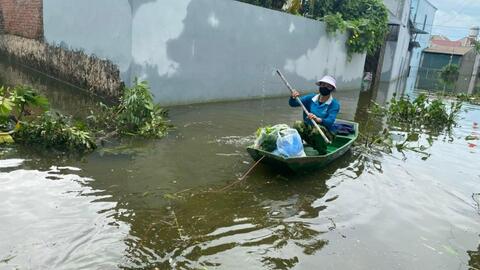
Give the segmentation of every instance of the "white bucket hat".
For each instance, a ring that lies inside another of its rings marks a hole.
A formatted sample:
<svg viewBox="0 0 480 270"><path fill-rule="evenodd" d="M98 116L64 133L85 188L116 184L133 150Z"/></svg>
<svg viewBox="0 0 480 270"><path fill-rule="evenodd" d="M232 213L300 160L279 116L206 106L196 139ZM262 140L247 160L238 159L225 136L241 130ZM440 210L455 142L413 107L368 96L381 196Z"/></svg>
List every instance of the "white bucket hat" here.
<svg viewBox="0 0 480 270"><path fill-rule="evenodd" d="M328 76L325 76L320 80L316 82L316 85L320 85L321 82L329 84L335 88L336 90L336 82L335 78L331 77L333 76L326 75Z"/></svg>

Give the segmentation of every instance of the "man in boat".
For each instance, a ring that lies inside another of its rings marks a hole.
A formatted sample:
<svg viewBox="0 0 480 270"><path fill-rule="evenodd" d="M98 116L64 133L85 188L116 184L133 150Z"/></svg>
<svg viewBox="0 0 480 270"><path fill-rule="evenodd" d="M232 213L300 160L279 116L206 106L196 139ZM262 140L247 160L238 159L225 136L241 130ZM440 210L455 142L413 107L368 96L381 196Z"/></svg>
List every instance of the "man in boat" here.
<svg viewBox="0 0 480 270"><path fill-rule="evenodd" d="M303 121L299 121L295 122L294 127L299 133L303 140L316 150L322 155L327 153L327 144L318 131L312 124L310 119L318 123L320 127L329 140L333 140L336 129L334 125L337 115L340 109L340 103L331 95L336 89L336 80L331 76L325 76L315 84L318 86L318 93L309 94L301 97L298 91L294 90L290 98L289 103L290 107L299 107L300 105L296 99L298 96L309 112L309 114L303 113Z"/></svg>

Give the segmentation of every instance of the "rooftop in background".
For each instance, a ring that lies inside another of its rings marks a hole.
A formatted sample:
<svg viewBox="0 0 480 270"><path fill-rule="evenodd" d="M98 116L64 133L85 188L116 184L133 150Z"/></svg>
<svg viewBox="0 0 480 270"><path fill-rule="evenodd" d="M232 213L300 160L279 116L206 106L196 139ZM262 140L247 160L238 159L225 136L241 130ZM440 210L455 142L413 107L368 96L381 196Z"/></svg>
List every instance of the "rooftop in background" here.
<svg viewBox="0 0 480 270"><path fill-rule="evenodd" d="M451 41L447 39L448 40L442 39L434 39L432 38L431 42L431 46L435 46L452 47L461 47L462 45L462 41Z"/></svg>
<svg viewBox="0 0 480 270"><path fill-rule="evenodd" d="M458 40L453 41L446 37L442 35L433 35L431 38L430 47L424 50L424 52L431 53L445 54L460 55L464 55L471 51L475 45L475 41L477 40L478 34L478 27L472 27L469 36L463 38Z"/></svg>
<svg viewBox="0 0 480 270"><path fill-rule="evenodd" d="M447 54L456 55L460 55L462 56L473 50L473 47L458 47L446 46L440 46L436 45L438 46L433 46L428 48L424 50L424 52L429 53Z"/></svg>

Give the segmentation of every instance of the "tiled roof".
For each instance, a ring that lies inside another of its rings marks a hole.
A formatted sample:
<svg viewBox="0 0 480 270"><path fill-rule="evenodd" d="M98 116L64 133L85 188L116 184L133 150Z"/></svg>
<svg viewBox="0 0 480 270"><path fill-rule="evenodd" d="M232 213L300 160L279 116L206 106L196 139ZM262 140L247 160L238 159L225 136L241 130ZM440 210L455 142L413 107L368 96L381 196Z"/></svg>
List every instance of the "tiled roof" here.
<svg viewBox="0 0 480 270"><path fill-rule="evenodd" d="M431 41L432 45L435 45L449 47L461 47L462 45L462 41L456 41L444 40L434 39Z"/></svg>
<svg viewBox="0 0 480 270"><path fill-rule="evenodd" d="M439 46L431 46L433 47L426 48L423 52L432 53L445 54L462 55L462 56L466 54L474 48L472 47L457 47Z"/></svg>

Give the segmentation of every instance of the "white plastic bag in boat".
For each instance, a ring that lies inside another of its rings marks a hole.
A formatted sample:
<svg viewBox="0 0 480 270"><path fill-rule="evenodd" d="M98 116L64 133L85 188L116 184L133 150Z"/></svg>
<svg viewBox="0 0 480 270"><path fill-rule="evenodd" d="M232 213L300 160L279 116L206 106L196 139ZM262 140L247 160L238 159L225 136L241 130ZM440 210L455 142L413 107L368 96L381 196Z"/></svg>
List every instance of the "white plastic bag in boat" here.
<svg viewBox="0 0 480 270"><path fill-rule="evenodd" d="M270 152L274 151L276 148L276 142L278 137L278 133L283 130L285 130L290 128L288 125L284 124L277 124L279 125L275 125L272 127L264 127L257 130L257 136L255 141L254 146L257 149L261 149Z"/></svg>
<svg viewBox="0 0 480 270"><path fill-rule="evenodd" d="M277 152L281 155L287 157L305 157L306 155L304 151L302 140L297 130L290 128L279 131L277 140L276 145L277 143Z"/></svg>

